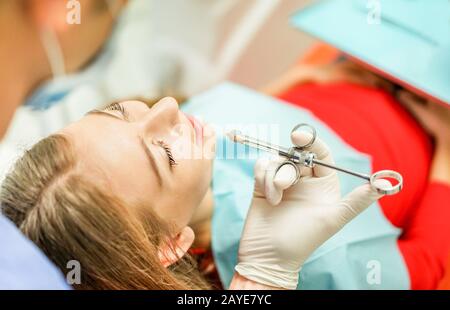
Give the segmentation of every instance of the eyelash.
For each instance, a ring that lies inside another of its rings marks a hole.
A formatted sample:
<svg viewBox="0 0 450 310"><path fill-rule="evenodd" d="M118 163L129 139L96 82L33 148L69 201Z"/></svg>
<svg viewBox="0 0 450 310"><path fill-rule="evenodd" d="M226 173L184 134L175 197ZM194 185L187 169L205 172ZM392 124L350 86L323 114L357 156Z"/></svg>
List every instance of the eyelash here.
<svg viewBox="0 0 450 310"><path fill-rule="evenodd" d="M118 103L113 103L109 105L103 110L106 111L117 111L121 113L126 119L127 117L127 113L125 109L122 104Z"/></svg>
<svg viewBox="0 0 450 310"><path fill-rule="evenodd" d="M118 111L123 112L124 110L123 106L119 103L113 103L109 105L105 108L105 111Z"/></svg>
<svg viewBox="0 0 450 310"><path fill-rule="evenodd" d="M169 163L171 167L172 167L178 164L177 163L174 158L170 148L164 141L158 139L157 144L160 146L164 149L169 159Z"/></svg>

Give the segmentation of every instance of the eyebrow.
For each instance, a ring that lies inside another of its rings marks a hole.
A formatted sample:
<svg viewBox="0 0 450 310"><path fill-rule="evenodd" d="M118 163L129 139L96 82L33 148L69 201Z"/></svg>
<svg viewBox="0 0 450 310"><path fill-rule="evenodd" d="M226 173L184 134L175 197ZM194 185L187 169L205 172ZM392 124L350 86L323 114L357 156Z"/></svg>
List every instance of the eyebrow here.
<svg viewBox="0 0 450 310"><path fill-rule="evenodd" d="M105 111L98 109L94 109L85 114L86 116L88 115L97 114L99 115L111 117L116 119L124 121L128 121L128 120L124 114L120 111L117 112L121 113L122 117L120 117L117 115L107 111Z"/></svg>
<svg viewBox="0 0 450 310"><path fill-rule="evenodd" d="M159 186L161 187L163 183L163 180L161 172L157 163L154 155L151 151L144 139L140 136L139 135L139 139L142 146L149 160L149 161L155 172L157 177ZM107 111L97 110L93 110L89 112L85 115L96 114L98 114L104 116L111 117L119 120L126 121L125 116L122 118L114 114L106 112Z"/></svg>

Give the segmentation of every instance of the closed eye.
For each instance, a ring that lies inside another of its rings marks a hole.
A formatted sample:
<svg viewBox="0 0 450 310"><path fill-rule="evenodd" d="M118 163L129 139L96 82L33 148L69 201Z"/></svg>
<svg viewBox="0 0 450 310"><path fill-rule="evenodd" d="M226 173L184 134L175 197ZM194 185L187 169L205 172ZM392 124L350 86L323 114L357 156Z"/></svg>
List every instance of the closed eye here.
<svg viewBox="0 0 450 310"><path fill-rule="evenodd" d="M170 148L164 141L160 140L158 140L157 143L159 146L163 148L167 155L169 160L169 164L171 168L176 165L177 165L177 163L174 158L172 152Z"/></svg>
<svg viewBox="0 0 450 310"><path fill-rule="evenodd" d="M129 116L126 110L122 104L120 103L113 103L104 108L103 111L108 112L113 112L117 111L118 112L123 116L124 120L129 121Z"/></svg>

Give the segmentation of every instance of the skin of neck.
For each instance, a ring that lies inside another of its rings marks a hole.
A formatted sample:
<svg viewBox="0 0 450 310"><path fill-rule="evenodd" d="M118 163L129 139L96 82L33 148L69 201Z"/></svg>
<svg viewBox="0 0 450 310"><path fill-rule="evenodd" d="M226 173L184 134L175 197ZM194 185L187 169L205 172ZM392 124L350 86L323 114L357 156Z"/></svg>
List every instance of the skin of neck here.
<svg viewBox="0 0 450 310"><path fill-rule="evenodd" d="M43 80L51 76L49 65L39 37L39 33L29 20L27 20L26 15L18 1L5 1L0 6L0 38L2 38L2 45L0 49L0 66L1 70L0 75L0 139L3 137L15 111L35 87Z"/></svg>

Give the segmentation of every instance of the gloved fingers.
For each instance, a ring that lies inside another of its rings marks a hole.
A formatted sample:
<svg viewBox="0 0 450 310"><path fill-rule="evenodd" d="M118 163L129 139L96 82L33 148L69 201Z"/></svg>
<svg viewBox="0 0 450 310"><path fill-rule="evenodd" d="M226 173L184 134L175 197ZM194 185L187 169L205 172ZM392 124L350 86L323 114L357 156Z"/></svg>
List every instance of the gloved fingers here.
<svg viewBox="0 0 450 310"><path fill-rule="evenodd" d="M318 159L325 162L330 164L334 164L334 160L328 147L320 138L316 138L312 146L305 148L305 150L316 154ZM295 131L291 135L291 139L294 145L304 145L308 143L312 139L313 135L308 132ZM317 177L323 177L336 172L332 169L330 169L322 166L316 165L313 169L313 175Z"/></svg>
<svg viewBox="0 0 450 310"><path fill-rule="evenodd" d="M255 193L253 194L259 195L267 200L270 204L274 206L280 203L281 199L282 199L283 189L279 189L275 184L275 181L277 178L280 186L284 185L289 182L288 177L289 179L291 173L288 169L284 169L279 177L276 177L277 169L283 160L284 159L279 158L275 159L261 158L257 160L254 168L255 184Z"/></svg>
<svg viewBox="0 0 450 310"><path fill-rule="evenodd" d="M319 138L317 136L314 142L310 147L304 149L308 151L312 152L316 154L318 159L323 160L330 154L328 146ZM313 137L312 133L303 131L294 131L291 135L291 139L294 145L300 146L303 145L307 144Z"/></svg>
<svg viewBox="0 0 450 310"><path fill-rule="evenodd" d="M324 177L333 174L334 174L337 172L333 169L331 169L323 166L317 165L315 165L313 169L313 175L320 178L320 177ZM324 161L324 162L334 164L334 161L330 152L326 157L321 160Z"/></svg>
<svg viewBox="0 0 450 310"><path fill-rule="evenodd" d="M336 216L340 223L339 224L343 226L349 222L375 202L385 195L378 193L370 184L366 184L358 187L350 193L345 196L339 203L336 210L337 212ZM378 187L391 187L391 184L388 180L382 179L374 181Z"/></svg>
<svg viewBox="0 0 450 310"><path fill-rule="evenodd" d="M266 171L270 163L270 160L266 158L261 158L257 160L255 165L254 168L255 186L255 190L259 190L261 192L260 194L264 195L265 181L265 177Z"/></svg>
<svg viewBox="0 0 450 310"><path fill-rule="evenodd" d="M314 173L313 169L305 166L299 166L300 172L301 177L311 177L315 174Z"/></svg>
<svg viewBox="0 0 450 310"><path fill-rule="evenodd" d="M273 181L275 188L279 190L279 191L283 191L290 187L292 185L293 185L297 178L297 171L292 164L285 164L281 163L281 166L276 173Z"/></svg>
<svg viewBox="0 0 450 310"><path fill-rule="evenodd" d="M269 165L267 166L265 174L264 187L264 191L266 199L272 206L274 206L278 205L281 201L283 193L283 189L279 189L275 186L275 182L276 172L280 164L278 161L270 161Z"/></svg>

